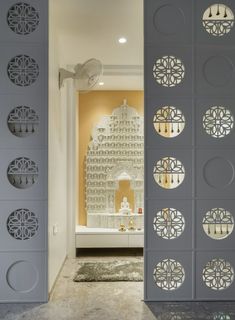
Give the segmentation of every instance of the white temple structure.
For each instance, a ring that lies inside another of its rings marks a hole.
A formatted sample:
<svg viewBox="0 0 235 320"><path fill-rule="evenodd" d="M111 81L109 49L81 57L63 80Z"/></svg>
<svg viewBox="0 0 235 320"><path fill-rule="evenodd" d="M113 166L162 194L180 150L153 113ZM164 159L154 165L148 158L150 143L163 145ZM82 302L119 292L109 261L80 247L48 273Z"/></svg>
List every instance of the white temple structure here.
<svg viewBox="0 0 235 320"><path fill-rule="evenodd" d="M86 206L88 227L101 227L118 228L121 222L126 223L125 219L129 219L115 210L115 194L119 187L119 180L129 180L131 188L134 193L135 205L131 216L138 227L143 226L143 215L138 214L139 207L143 209L144 170L144 136L143 117L138 114L135 108L128 106L125 99L123 103L120 107L113 110L112 115L103 117L99 123L95 126L91 135L91 140L89 144L85 163L86 169Z"/></svg>

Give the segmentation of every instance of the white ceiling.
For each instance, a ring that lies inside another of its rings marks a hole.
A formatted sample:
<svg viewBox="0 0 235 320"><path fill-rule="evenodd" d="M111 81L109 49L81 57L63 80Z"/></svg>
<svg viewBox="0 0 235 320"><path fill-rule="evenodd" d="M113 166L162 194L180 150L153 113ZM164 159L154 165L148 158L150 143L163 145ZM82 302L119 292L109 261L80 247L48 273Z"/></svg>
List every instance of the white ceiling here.
<svg viewBox="0 0 235 320"><path fill-rule="evenodd" d="M128 72L131 68L130 66L137 66L138 71L143 64L143 0L55 0L56 5L54 9L59 21L58 25L60 37L59 40L62 59L62 64L67 65L73 65L91 58L95 58L100 59L104 66L109 65L120 66L121 71L126 69L125 75L103 75L102 80L105 84L101 87L96 87L95 89L108 90L138 90L143 89L143 74L134 75ZM118 38L122 36L127 38L127 43L122 45L118 44Z"/></svg>

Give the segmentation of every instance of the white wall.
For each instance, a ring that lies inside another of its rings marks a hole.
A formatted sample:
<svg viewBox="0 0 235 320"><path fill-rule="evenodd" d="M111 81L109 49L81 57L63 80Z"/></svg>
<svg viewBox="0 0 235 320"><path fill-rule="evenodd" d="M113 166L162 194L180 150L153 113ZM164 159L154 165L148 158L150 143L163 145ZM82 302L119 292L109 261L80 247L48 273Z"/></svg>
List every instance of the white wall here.
<svg viewBox="0 0 235 320"><path fill-rule="evenodd" d="M49 219L49 276L49 290L50 292L67 254L67 127L66 100L65 89L59 90L58 85L58 73L60 64L59 47L59 38L58 25L56 15L56 0L50 0L49 3L49 84L49 213L48 211ZM57 226L58 230L58 234L53 234L53 226Z"/></svg>

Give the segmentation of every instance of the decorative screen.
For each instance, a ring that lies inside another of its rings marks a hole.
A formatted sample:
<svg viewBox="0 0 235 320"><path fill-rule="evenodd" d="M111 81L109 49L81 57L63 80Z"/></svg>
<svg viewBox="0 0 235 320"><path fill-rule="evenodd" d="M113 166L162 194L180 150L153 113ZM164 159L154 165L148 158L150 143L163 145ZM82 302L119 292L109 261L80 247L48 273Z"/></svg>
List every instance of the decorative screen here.
<svg viewBox="0 0 235 320"><path fill-rule="evenodd" d="M156 266L153 273L154 280L157 286L163 290L171 291L179 288L183 283L185 279L185 273L184 269L180 263L172 259L164 259L156 265Z"/></svg>
<svg viewBox="0 0 235 320"><path fill-rule="evenodd" d="M177 238L183 233L185 226L185 220L182 214L177 209L171 208L165 208L157 212L155 219L154 217L153 225L154 229L159 237L163 238L164 239L173 239Z"/></svg>
<svg viewBox="0 0 235 320"><path fill-rule="evenodd" d="M234 221L233 217L230 212L222 208L214 208L212 209L206 213L206 215L203 220L203 228L206 234L213 239L217 240L226 238L232 233L234 226Z"/></svg>
<svg viewBox="0 0 235 320"><path fill-rule="evenodd" d="M225 259L216 258L214 259L213 259L207 263L203 270L203 280L206 286L213 290L223 290L229 287L232 283L234 279L234 270L230 263L224 260Z"/></svg>
<svg viewBox="0 0 235 320"><path fill-rule="evenodd" d="M39 24L39 14L35 8L27 3L24 2L20 2L15 4L8 10L7 19L7 21L8 25L12 31L19 35L27 35L35 31L37 28Z"/></svg>
<svg viewBox="0 0 235 320"><path fill-rule="evenodd" d="M234 98L235 94L235 0L226 0L220 4L210 0L144 0L145 48L144 71L145 97L145 249L145 301L224 301L235 300L235 283L234 279L235 257L235 235L234 231L235 215L235 102ZM178 314L177 316L187 318L187 316Z"/></svg>
<svg viewBox="0 0 235 320"><path fill-rule="evenodd" d="M12 134L19 137L26 137L38 131L39 121L39 117L35 111L31 108L26 106L19 106L10 112L10 113L8 117L8 127Z"/></svg>
<svg viewBox="0 0 235 320"><path fill-rule="evenodd" d="M229 33L233 27L234 25L234 15L231 9L227 6L223 4L213 4L204 12L203 17L203 25L206 31L211 35L220 37L225 35Z"/></svg>
<svg viewBox="0 0 235 320"><path fill-rule="evenodd" d="M182 62L179 58L172 56L164 56L161 58L157 59L153 67L153 76L158 84L159 84L165 87L174 87L181 83L184 78L185 74L185 68Z"/></svg>
<svg viewBox="0 0 235 320"><path fill-rule="evenodd" d="M18 55L13 58L12 58L8 64L7 71L9 79L16 85L19 86L24 87L32 85L37 79L39 75L39 67L36 61L32 58L26 55Z"/></svg>
<svg viewBox="0 0 235 320"><path fill-rule="evenodd" d="M159 160L154 167L154 171L153 172L154 178L157 184L163 188L168 189L172 189L176 188L183 182L185 175L185 171L184 167L180 161L175 158L171 157L166 157Z"/></svg>
<svg viewBox="0 0 235 320"><path fill-rule="evenodd" d="M37 232L39 225L38 219L36 215L32 212L27 209L18 209L10 214L7 221L7 229L10 235L14 238L18 240L27 240L33 237Z"/></svg>
<svg viewBox="0 0 235 320"><path fill-rule="evenodd" d="M26 189L34 185L37 180L38 176L38 168L35 162L30 159L26 157L20 157L22 158L18 158L11 162L11 164L9 165L7 173L9 182L15 187L21 189Z"/></svg>
<svg viewBox="0 0 235 320"><path fill-rule="evenodd" d="M0 63L1 76L0 95L1 110L0 114L1 148L0 184L2 207L1 205L0 264L0 303L28 303L33 302L44 303L48 301L48 239L46 230L48 229L48 72L49 58L53 60L53 55L48 55L48 48L49 0L1 0L0 4L1 24L0 39L1 46Z"/></svg>
<svg viewBox="0 0 235 320"><path fill-rule="evenodd" d="M230 110L222 106L215 106L210 108L206 111L206 112L203 117L203 127L206 133L215 138L222 138L230 134L234 126L234 118Z"/></svg>
<svg viewBox="0 0 235 320"><path fill-rule="evenodd" d="M179 135L184 130L185 124L185 118L181 110L178 109L173 106L164 106L156 111L153 120L154 127L157 133L162 136L166 138L173 138Z"/></svg>

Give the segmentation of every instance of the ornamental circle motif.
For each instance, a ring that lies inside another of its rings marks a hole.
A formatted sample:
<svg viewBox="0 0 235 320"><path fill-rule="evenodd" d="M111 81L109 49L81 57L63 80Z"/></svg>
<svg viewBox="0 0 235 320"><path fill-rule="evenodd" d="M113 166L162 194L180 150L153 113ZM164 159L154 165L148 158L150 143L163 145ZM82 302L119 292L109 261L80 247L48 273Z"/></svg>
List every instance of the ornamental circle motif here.
<svg viewBox="0 0 235 320"><path fill-rule="evenodd" d="M234 221L233 217L230 212L222 208L214 208L208 211L203 219L203 228L205 233L211 238L215 240L225 239L226 238L233 232L234 226Z"/></svg>
<svg viewBox="0 0 235 320"><path fill-rule="evenodd" d="M157 133L162 136L166 138L173 138L179 135L184 130L185 124L185 118L181 110L178 109L173 106L165 106L159 109L158 109L154 115L153 121L154 127Z"/></svg>
<svg viewBox="0 0 235 320"><path fill-rule="evenodd" d="M184 269L180 263L172 259L164 259L156 265L156 266L153 273L154 280L157 286L163 290L171 291L179 288L183 283L185 279L185 273Z"/></svg>
<svg viewBox="0 0 235 320"><path fill-rule="evenodd" d="M38 178L38 168L35 162L30 159L26 157L20 157L22 158L18 158L11 162L8 168L7 174L9 182L15 187L19 189L26 189L30 187L35 184Z"/></svg>
<svg viewBox="0 0 235 320"><path fill-rule="evenodd" d="M158 236L164 239L173 239L177 238L183 233L185 226L185 220L182 214L177 210L173 208L165 208L157 212L156 216L154 217L153 226Z"/></svg>
<svg viewBox="0 0 235 320"><path fill-rule="evenodd" d="M181 83L184 78L185 74L185 69L184 65L181 60L173 56L164 56L161 58L157 59L153 67L153 76L158 84L159 84L165 87L174 87Z"/></svg>
<svg viewBox="0 0 235 320"><path fill-rule="evenodd" d="M158 185L163 188L168 189L173 189L178 187L183 181L185 177L185 169L181 162L175 158L171 157L166 157L159 160L154 167L153 174L155 180Z"/></svg>
<svg viewBox="0 0 235 320"><path fill-rule="evenodd" d="M203 25L206 31L211 35L218 37L224 36L230 32L234 25L234 15L231 9L227 6L223 4L215 4L206 9L206 10L203 15Z"/></svg>
<svg viewBox="0 0 235 320"><path fill-rule="evenodd" d="M22 35L27 35L35 31L37 28L39 24L39 14L35 8L28 4L23 2L19 3L17 3L11 7L8 11L7 18L7 23L11 30L17 34Z"/></svg>
<svg viewBox="0 0 235 320"><path fill-rule="evenodd" d="M232 283L234 279L234 270L230 263L224 260L225 259L215 258L208 262L204 268L203 269L203 280L206 286L213 290L223 290L229 287Z"/></svg>
<svg viewBox="0 0 235 320"><path fill-rule="evenodd" d="M12 134L13 134L18 137L26 137L38 131L39 121L39 117L35 111L31 107L23 106L18 106L10 112L7 122L8 122L8 127Z"/></svg>
<svg viewBox="0 0 235 320"><path fill-rule="evenodd" d="M32 58L26 55L18 55L13 58L12 58L8 64L7 71L9 79L16 85L19 86L24 87L32 85L37 79L39 75L39 67L36 61Z"/></svg>
<svg viewBox="0 0 235 320"><path fill-rule="evenodd" d="M10 214L7 221L7 229L10 235L14 238L18 240L27 240L33 237L37 233L39 225L38 219L36 215L32 212L27 209L18 209Z"/></svg>
<svg viewBox="0 0 235 320"><path fill-rule="evenodd" d="M213 106L207 110L203 117L203 127L206 132L206 133L215 138L222 138L230 134L234 126L234 118L230 110L222 106Z"/></svg>

